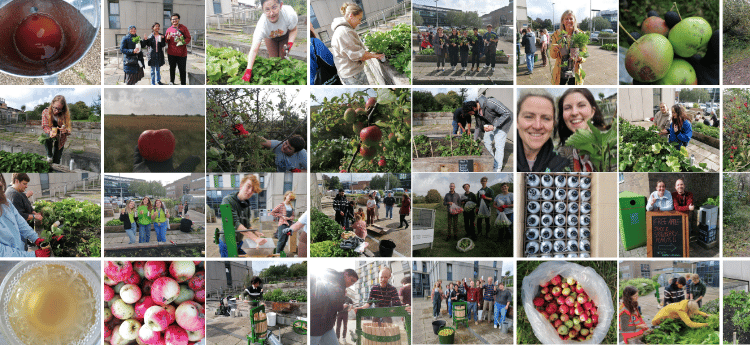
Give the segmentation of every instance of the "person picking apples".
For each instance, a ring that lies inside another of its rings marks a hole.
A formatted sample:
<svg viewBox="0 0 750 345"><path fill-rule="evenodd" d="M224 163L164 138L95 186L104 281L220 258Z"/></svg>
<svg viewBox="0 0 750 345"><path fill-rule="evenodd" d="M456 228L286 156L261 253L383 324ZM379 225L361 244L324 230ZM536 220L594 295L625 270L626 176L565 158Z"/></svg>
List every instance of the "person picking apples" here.
<svg viewBox="0 0 750 345"><path fill-rule="evenodd" d="M266 49L269 57L284 57L288 55L296 39L297 33L298 16L293 7L288 5L285 6L281 0L260 0L263 14L257 24L254 33L250 51L247 60L248 61L247 68L242 78L245 82L250 82L252 78L252 68L258 53L262 41L265 42Z"/></svg>
<svg viewBox="0 0 750 345"><path fill-rule="evenodd" d="M241 248L245 236L256 243L259 247L269 240L264 238L262 233L250 229L253 216L253 209L254 205L250 202L250 198L256 193L260 193L262 191L258 177L249 173L241 181L239 191L233 193L224 197L221 204L226 204L231 205L233 225L236 230L236 241L235 245L239 254L246 254ZM228 257L228 247L222 234L219 245L220 251L222 257Z"/></svg>
<svg viewBox="0 0 750 345"><path fill-rule="evenodd" d="M275 164L278 172L307 172L307 159L306 144L304 138L297 134L293 135L283 142L275 140L270 140L260 137L263 142L261 145L265 148L272 149L275 155Z"/></svg>

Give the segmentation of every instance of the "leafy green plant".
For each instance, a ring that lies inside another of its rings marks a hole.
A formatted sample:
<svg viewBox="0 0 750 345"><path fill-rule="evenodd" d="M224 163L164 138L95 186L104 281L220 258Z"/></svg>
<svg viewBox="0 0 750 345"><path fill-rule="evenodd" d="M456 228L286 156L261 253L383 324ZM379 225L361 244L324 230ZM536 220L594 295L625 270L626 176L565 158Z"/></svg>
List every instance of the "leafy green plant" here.
<svg viewBox="0 0 750 345"><path fill-rule="evenodd" d="M691 163L690 155L685 147L677 148L673 145L668 143L666 138L660 137L655 126L645 129L639 126L633 125L623 119L620 119L619 158L619 170L623 172L700 172L707 171L707 164L703 162L694 167Z"/></svg>
<svg viewBox="0 0 750 345"><path fill-rule="evenodd" d="M702 316L693 316L691 319L695 322L704 323L708 323L707 327L692 328L687 326L682 320L676 319L666 319L660 324L658 328L648 331L644 335L644 340L650 344L719 344L720 340L718 328L719 328L719 317L717 313L706 318Z"/></svg>
<svg viewBox="0 0 750 345"><path fill-rule="evenodd" d="M106 224L105 222L105 226L120 226L124 225L123 222L118 219L111 219L113 220L109 220Z"/></svg>
<svg viewBox="0 0 750 345"><path fill-rule="evenodd" d="M600 172L613 170L614 166L613 161L616 155L617 149L616 130L610 130L606 132L602 132L588 121L589 131L581 130L577 131L567 139L566 144L574 147L579 150L581 154L589 155L595 170Z"/></svg>
<svg viewBox="0 0 750 345"><path fill-rule="evenodd" d="M361 255L353 250L340 249L338 241L332 241L324 241L310 244L311 257L358 257Z"/></svg>
<svg viewBox="0 0 750 345"><path fill-rule="evenodd" d="M576 48L583 49L588 45L589 41L589 35L584 32L574 34L571 38L571 47Z"/></svg>
<svg viewBox="0 0 750 345"><path fill-rule="evenodd" d="M617 44L612 43L608 43L606 44L602 44L601 49L612 51L616 51L617 49Z"/></svg>
<svg viewBox="0 0 750 345"><path fill-rule="evenodd" d="M269 58L257 57L253 65L253 74L250 82L244 82L242 78L247 67L247 59L245 54L230 48L219 48L207 45L206 73L208 85L306 85L307 72L306 63L297 59Z"/></svg>
<svg viewBox="0 0 750 345"><path fill-rule="evenodd" d="M99 257L101 253L100 225L101 219L101 210L99 206L88 201L79 201L70 198L55 202L40 200L34 203L35 211L43 214L41 237L49 239L55 236L64 235L64 240L52 243L52 251L55 256L76 257ZM53 226L56 221L60 222L59 227Z"/></svg>
<svg viewBox="0 0 750 345"><path fill-rule="evenodd" d="M719 134L720 130L718 127L708 126L702 123L697 122L691 125L694 132L700 133L704 135L718 139L719 139Z"/></svg>
<svg viewBox="0 0 750 345"><path fill-rule="evenodd" d="M410 25L405 23L396 25L392 30L381 32L372 32L364 36L363 40L369 51L376 53L384 54L397 71L410 77L411 71L411 54L410 56L411 38Z"/></svg>
<svg viewBox="0 0 750 345"><path fill-rule="evenodd" d="M434 49L432 48L422 49L418 54L421 55L434 55L435 53Z"/></svg>
<svg viewBox="0 0 750 345"><path fill-rule="evenodd" d="M0 151L0 171L15 172L38 173L45 173L50 171L50 165L43 156L33 153L21 153L23 152L12 153L5 151Z"/></svg>

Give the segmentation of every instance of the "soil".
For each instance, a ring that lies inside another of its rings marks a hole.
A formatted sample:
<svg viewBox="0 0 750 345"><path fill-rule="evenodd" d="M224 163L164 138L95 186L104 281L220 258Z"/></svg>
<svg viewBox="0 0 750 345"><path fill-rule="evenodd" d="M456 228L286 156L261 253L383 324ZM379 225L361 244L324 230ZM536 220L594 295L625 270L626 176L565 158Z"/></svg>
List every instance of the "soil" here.
<svg viewBox="0 0 750 345"><path fill-rule="evenodd" d="M731 65L724 65L723 77L724 83L728 85L745 85L750 84L750 75L746 72L750 66L750 58L747 58Z"/></svg>
<svg viewBox="0 0 750 345"><path fill-rule="evenodd" d="M442 157L438 152L437 148L442 145L448 148L452 147L451 146L451 141L447 140L443 138L432 138L428 140L431 144L431 148L429 144L425 145L417 146L418 158L437 157ZM457 145L458 139L453 141L454 148ZM482 145L482 151L484 152L485 150Z"/></svg>
<svg viewBox="0 0 750 345"><path fill-rule="evenodd" d="M83 252L79 252L78 245L89 243L92 239L100 237L100 229L89 228L91 229L81 229L76 235L74 240L72 236L67 236L63 238L61 249L54 249L55 245L53 243L53 252L56 257L96 257L100 256L100 252L92 253L86 247Z"/></svg>
<svg viewBox="0 0 750 345"><path fill-rule="evenodd" d="M186 244L184 245L163 245L158 247L142 248L134 248L111 250L105 250L105 256L110 257L202 257L201 251L205 248L204 244Z"/></svg>
<svg viewBox="0 0 750 345"><path fill-rule="evenodd" d="M736 307L731 307L725 306L723 312L723 336L725 342L732 343L733 339L733 332L737 331L737 344L750 344L750 332L743 332L739 329L734 326L731 319L734 314L740 310Z"/></svg>

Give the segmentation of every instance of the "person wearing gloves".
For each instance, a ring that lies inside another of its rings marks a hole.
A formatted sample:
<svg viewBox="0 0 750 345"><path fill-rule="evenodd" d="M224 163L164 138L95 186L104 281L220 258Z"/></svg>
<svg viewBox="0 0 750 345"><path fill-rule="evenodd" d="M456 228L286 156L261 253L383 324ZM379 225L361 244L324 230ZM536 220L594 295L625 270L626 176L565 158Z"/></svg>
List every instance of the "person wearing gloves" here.
<svg viewBox="0 0 750 345"><path fill-rule="evenodd" d="M676 148L679 149L687 146L693 135L691 123L687 115L684 107L676 103L672 108L671 126L670 124L667 128L669 139L669 143L675 143Z"/></svg>
<svg viewBox="0 0 750 345"><path fill-rule="evenodd" d="M186 26L180 23L180 14L174 13L171 17L171 26L167 29L165 34L167 43L167 52L170 69L170 83L174 86L175 74L175 66L179 69L181 85L186 85L187 75L186 67L187 61L187 46L191 41L191 36L189 31Z"/></svg>
<svg viewBox="0 0 750 345"><path fill-rule="evenodd" d="M157 238L157 242L166 242L166 232L169 227L169 221L170 215L168 211L161 200L157 199L154 203L154 208L151 213L151 219L153 223Z"/></svg>
<svg viewBox="0 0 750 345"><path fill-rule="evenodd" d="M147 39L141 42L142 47L149 47L149 60L148 64L151 68L151 85L164 85L161 81L160 69L165 63L164 48L166 44L165 36L160 33L160 24L157 22L152 25L152 32Z"/></svg>
<svg viewBox="0 0 750 345"><path fill-rule="evenodd" d="M458 219L459 213L452 214L450 210L452 205L456 204L457 205L461 204L461 195L455 192L455 184L450 182L449 188L449 192L445 194L444 199L444 205L448 208L447 229L447 236L446 241L450 241L454 237L458 240L458 231L457 227L458 223Z"/></svg>
<svg viewBox="0 0 750 345"><path fill-rule="evenodd" d="M72 123L70 111L64 96L60 95L56 95L50 103L49 107L45 108L42 112L42 131L50 137L43 141L47 152L47 162L60 164L65 146L66 140L71 133Z"/></svg>
<svg viewBox="0 0 750 345"><path fill-rule="evenodd" d="M672 194L666 190L665 183L661 180L656 183L656 190L650 196L646 207L647 211L670 211L674 209L674 206L672 198Z"/></svg>
<svg viewBox="0 0 750 345"><path fill-rule="evenodd" d="M143 78L144 75L143 70L139 63L143 59L141 49L133 39L138 37L135 26L131 25L128 30L128 34L121 39L120 50L123 55L124 53L123 62L123 68L125 75L125 81L126 85L134 85Z"/></svg>
<svg viewBox="0 0 750 345"><path fill-rule="evenodd" d="M260 0L263 14L257 24L254 33L250 51L247 60L247 68L242 78L245 82L250 82L252 78L252 68L258 53L260 47L261 41L264 41L269 57L286 57L292 48L297 35L298 16L292 6L284 5L282 0Z"/></svg>
<svg viewBox="0 0 750 345"><path fill-rule="evenodd" d="M382 54L371 53L367 51L355 29L361 22L363 15L363 10L357 5L353 3L344 3L340 10L343 17L339 17L334 19L330 27L334 30L331 42L332 52L337 69L343 85L369 85L367 77L364 71L364 64L366 60L375 58L380 59L386 56Z"/></svg>
<svg viewBox="0 0 750 345"><path fill-rule="evenodd" d="M479 36L478 28L474 27L473 30L474 35L471 38L471 51L472 55L470 72L474 71L476 64L476 71L478 72L480 68L480 56L484 50L484 42L483 38Z"/></svg>
<svg viewBox="0 0 750 345"><path fill-rule="evenodd" d="M503 167L503 163L506 140L512 124L512 111L507 108L503 103L493 97L489 98L481 94L476 101L479 107L479 112L475 114L477 124L474 133L475 140L479 140L480 132L483 136L484 147L494 156L493 169L497 172L501 172Z"/></svg>
<svg viewBox="0 0 750 345"><path fill-rule="evenodd" d="M43 249L39 249L34 252L28 252L24 250L24 240L32 241L38 248L45 239L38 236L34 230L19 213L14 206L10 204L6 198L5 193L0 193L0 257L51 257L51 251L49 247Z"/></svg>

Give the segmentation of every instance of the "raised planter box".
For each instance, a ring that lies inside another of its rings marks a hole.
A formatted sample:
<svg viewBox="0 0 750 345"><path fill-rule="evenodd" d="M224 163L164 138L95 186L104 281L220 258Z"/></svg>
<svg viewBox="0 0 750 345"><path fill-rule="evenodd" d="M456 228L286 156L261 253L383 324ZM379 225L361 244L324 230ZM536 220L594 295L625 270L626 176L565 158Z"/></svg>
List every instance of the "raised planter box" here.
<svg viewBox="0 0 750 345"><path fill-rule="evenodd" d="M104 232L107 233L124 233L125 231L123 225L118 225L116 226L104 226ZM179 224L175 223L176 224L170 224L170 226L168 230L179 230Z"/></svg>
<svg viewBox="0 0 750 345"><path fill-rule="evenodd" d="M413 62L437 62L437 56L433 54L434 55L420 55L418 54L414 56ZM507 64L509 61L509 56L507 55L503 56L497 55L495 61L496 63L503 64ZM480 63L484 63L486 59L486 56L482 56L480 59ZM471 56L469 59L469 63L471 63ZM447 63L447 58L446 61Z"/></svg>
<svg viewBox="0 0 750 345"><path fill-rule="evenodd" d="M695 139L717 149L719 149L720 143L719 139L704 135L695 131L693 131L693 139Z"/></svg>

